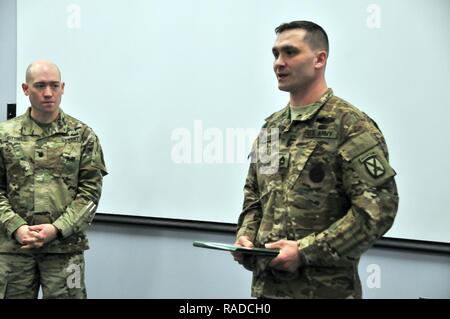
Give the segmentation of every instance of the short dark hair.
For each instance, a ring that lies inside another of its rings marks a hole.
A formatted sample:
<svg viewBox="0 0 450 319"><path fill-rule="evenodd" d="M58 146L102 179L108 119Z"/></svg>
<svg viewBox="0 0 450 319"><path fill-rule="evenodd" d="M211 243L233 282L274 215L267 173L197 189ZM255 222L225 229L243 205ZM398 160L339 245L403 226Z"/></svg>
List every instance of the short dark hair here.
<svg viewBox="0 0 450 319"><path fill-rule="evenodd" d="M275 33L278 34L282 33L284 31L294 29L302 29L306 31L306 34L304 40L313 50L320 49L325 50L329 55L329 44L328 37L324 29L320 26L313 22L307 21L291 21L293 22L284 23L275 28Z"/></svg>

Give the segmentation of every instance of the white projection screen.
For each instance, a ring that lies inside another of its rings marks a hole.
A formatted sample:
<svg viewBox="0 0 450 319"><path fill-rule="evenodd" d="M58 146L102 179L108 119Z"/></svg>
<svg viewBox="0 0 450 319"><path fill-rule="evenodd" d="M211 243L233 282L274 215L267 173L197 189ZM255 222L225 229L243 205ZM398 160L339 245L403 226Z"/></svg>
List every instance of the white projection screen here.
<svg viewBox="0 0 450 319"><path fill-rule="evenodd" d="M330 55L327 68L327 81L335 94L349 101L371 116L381 128L389 146L391 163L396 172L401 205L395 223L387 237L450 243L450 214L447 198L450 194L449 100L447 91L450 81L449 0L346 1L306 0L74 0L17 0L17 88L18 115L30 104L20 89L27 65L35 59L50 59L60 66L66 89L61 106L63 110L91 126L100 138L109 172L106 178L99 213L232 223L236 223L242 206L244 182L249 162L247 157L253 138L267 116L285 106L288 100L287 94L278 90L272 68L271 48L275 39L274 28L283 22L295 20L312 20L323 26L330 38Z"/></svg>

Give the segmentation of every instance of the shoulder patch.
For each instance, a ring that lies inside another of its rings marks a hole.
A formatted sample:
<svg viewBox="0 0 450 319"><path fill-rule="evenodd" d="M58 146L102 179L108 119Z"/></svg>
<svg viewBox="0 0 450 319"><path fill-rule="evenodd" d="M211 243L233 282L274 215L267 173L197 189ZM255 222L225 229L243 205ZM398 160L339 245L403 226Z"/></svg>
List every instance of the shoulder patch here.
<svg viewBox="0 0 450 319"><path fill-rule="evenodd" d="M368 173L374 178L379 178L383 176L385 174L386 170L383 164L382 163L378 158L376 154L369 154L369 156L367 156L362 159L361 160L365 167Z"/></svg>
<svg viewBox="0 0 450 319"><path fill-rule="evenodd" d="M391 168L385 155L382 147L378 142L368 131L351 139L341 146L339 151L344 160L349 163L348 168L356 172L361 180L364 180L368 185L377 186L382 184L392 177L396 175L395 171Z"/></svg>

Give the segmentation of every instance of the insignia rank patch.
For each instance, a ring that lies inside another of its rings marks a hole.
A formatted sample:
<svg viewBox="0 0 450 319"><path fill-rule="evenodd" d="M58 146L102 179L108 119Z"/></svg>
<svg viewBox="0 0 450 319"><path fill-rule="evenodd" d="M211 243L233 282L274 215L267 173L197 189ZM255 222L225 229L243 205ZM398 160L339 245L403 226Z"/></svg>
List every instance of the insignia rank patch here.
<svg viewBox="0 0 450 319"><path fill-rule="evenodd" d="M289 160L290 154L288 153L284 153L280 152L279 155L279 167L284 168L285 168L289 167Z"/></svg>
<svg viewBox="0 0 450 319"><path fill-rule="evenodd" d="M378 159L376 155L372 155L364 159L363 163L365 167L368 172L372 177L377 178L381 177L385 173L385 169L383 165Z"/></svg>

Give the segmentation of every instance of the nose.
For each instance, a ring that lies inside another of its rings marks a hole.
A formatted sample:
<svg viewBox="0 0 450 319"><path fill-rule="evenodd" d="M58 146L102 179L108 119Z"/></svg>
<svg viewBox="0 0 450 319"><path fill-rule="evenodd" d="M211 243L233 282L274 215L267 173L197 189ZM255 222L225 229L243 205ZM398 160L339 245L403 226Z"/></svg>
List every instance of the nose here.
<svg viewBox="0 0 450 319"><path fill-rule="evenodd" d="M51 87L48 84L46 87L45 85L44 92L44 96L47 97L51 97L53 92L52 91Z"/></svg>
<svg viewBox="0 0 450 319"><path fill-rule="evenodd" d="M275 58L273 66L275 70L276 68L285 66L285 62L281 54L276 58Z"/></svg>

